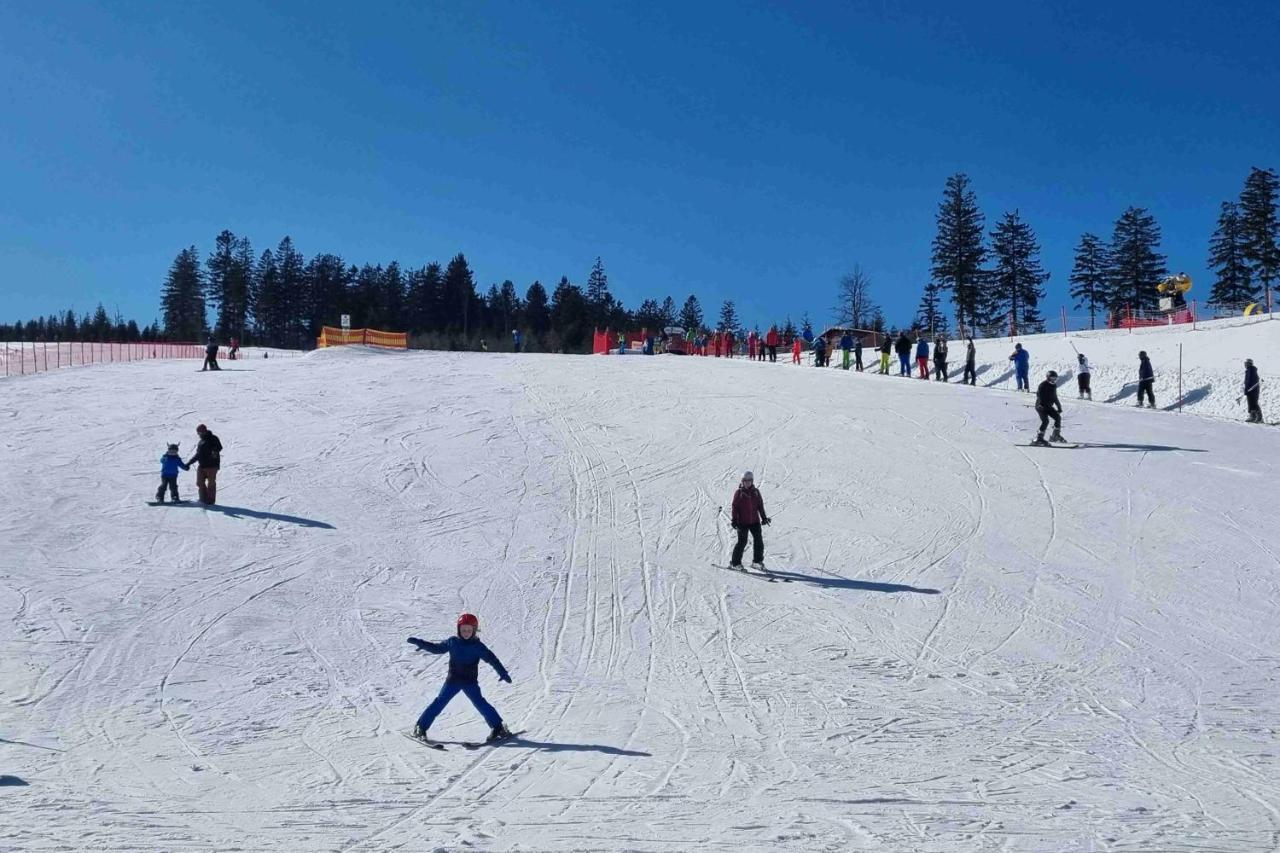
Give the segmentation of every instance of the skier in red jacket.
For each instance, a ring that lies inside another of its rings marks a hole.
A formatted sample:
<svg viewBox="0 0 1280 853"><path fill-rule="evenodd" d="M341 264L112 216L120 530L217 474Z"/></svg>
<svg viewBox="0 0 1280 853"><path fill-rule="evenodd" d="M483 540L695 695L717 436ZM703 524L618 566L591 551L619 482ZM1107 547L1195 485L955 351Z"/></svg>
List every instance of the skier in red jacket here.
<svg viewBox="0 0 1280 853"><path fill-rule="evenodd" d="M766 336L766 344L768 351L768 360L771 362L776 362L777 354L777 349L779 345L779 334L776 326L771 326Z"/></svg>
<svg viewBox="0 0 1280 853"><path fill-rule="evenodd" d="M762 525L768 525L770 520L765 511L761 494L754 485L752 472L746 471L732 501L731 523L737 534L737 541L731 556L730 568L742 570L742 560L749 532L753 541L753 557L752 568L757 571L764 571L763 554Z"/></svg>

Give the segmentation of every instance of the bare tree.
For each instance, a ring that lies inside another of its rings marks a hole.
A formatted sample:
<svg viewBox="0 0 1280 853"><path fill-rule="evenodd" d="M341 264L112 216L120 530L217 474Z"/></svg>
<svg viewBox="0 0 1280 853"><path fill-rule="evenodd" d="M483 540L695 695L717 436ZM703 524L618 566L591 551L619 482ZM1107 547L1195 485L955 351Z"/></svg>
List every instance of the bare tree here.
<svg viewBox="0 0 1280 853"><path fill-rule="evenodd" d="M839 284L838 297L834 312L837 323L843 326L861 329L869 328L878 309L870 296L871 284L869 276L861 270L860 265L855 265L851 272L841 277Z"/></svg>

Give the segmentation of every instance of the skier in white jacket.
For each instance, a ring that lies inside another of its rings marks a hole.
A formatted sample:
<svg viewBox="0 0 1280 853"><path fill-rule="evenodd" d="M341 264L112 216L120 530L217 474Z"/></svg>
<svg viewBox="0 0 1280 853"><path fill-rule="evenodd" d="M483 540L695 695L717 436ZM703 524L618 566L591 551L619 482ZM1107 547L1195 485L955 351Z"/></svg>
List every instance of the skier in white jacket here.
<svg viewBox="0 0 1280 853"><path fill-rule="evenodd" d="M1089 362L1083 353L1077 353L1078 365L1077 374L1079 397L1082 399L1087 398L1092 401L1091 390L1091 374Z"/></svg>

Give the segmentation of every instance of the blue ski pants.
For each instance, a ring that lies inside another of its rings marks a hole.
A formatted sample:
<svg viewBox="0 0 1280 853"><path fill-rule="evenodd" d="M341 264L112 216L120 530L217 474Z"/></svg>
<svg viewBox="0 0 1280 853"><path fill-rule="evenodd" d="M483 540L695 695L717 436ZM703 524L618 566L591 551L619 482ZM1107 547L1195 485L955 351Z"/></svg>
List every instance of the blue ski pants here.
<svg viewBox="0 0 1280 853"><path fill-rule="evenodd" d="M1016 372L1017 386L1018 390L1030 390L1029 385L1029 368L1016 368Z"/></svg>
<svg viewBox="0 0 1280 853"><path fill-rule="evenodd" d="M909 356L910 355L899 353L900 367L900 376L911 376Z"/></svg>
<svg viewBox="0 0 1280 853"><path fill-rule="evenodd" d="M458 683L446 680L437 696L418 718L417 725L424 729L429 729L437 717L459 692L464 693L492 729L503 723L501 716L484 697L477 683Z"/></svg>

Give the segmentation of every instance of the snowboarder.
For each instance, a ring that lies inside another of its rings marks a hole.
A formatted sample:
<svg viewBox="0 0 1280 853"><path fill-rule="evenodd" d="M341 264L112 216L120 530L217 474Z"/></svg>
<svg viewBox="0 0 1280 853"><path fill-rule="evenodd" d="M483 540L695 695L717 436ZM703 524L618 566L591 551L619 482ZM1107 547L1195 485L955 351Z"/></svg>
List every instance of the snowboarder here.
<svg viewBox="0 0 1280 853"><path fill-rule="evenodd" d="M854 337L854 348L855 368L857 372L862 372L864 369L862 357L863 349L863 341L860 333Z"/></svg>
<svg viewBox="0 0 1280 853"><path fill-rule="evenodd" d="M880 375L889 375L889 366L890 358L893 348L893 340L891 335L886 334L879 347L880 359Z"/></svg>
<svg viewBox="0 0 1280 853"><path fill-rule="evenodd" d="M217 473L220 467L220 454L222 447L219 438L201 423L196 429L199 440L195 454L186 464L197 463L197 486L201 503L211 505L216 503L216 483Z"/></svg>
<svg viewBox="0 0 1280 853"><path fill-rule="evenodd" d="M1249 416L1247 420L1251 423L1263 423L1263 417L1259 402L1260 388L1260 379L1258 371L1251 358L1247 358L1244 363L1245 367L1244 395L1247 401Z"/></svg>
<svg viewBox="0 0 1280 853"><path fill-rule="evenodd" d="M967 338L966 358L962 382L972 385L976 385L976 350L973 338L971 336Z"/></svg>
<svg viewBox="0 0 1280 853"><path fill-rule="evenodd" d="M918 338L915 351L918 368L920 374L919 378L927 381L929 377L928 362L929 364L929 346L927 341L921 333Z"/></svg>
<svg viewBox="0 0 1280 853"><path fill-rule="evenodd" d="M737 541L731 554L730 568L742 570L742 560L749 532L753 543L753 555L752 568L760 571L764 569L763 554L762 525L770 525L770 520L765 511L761 494L754 486L752 471L746 471L732 500L731 526L737 533Z"/></svg>
<svg viewBox="0 0 1280 853"><path fill-rule="evenodd" d="M206 356L201 371L212 370L216 371L220 369L217 361L218 351L218 345L214 339L210 338L205 348Z"/></svg>
<svg viewBox="0 0 1280 853"><path fill-rule="evenodd" d="M947 341L944 336L938 336L935 343L934 351L935 381L940 381L945 382L949 381L949 375L947 366L948 348Z"/></svg>
<svg viewBox="0 0 1280 853"><path fill-rule="evenodd" d="M840 340L840 345L843 355L843 369L847 371L850 367L851 361L851 353L853 346L853 336L845 331Z"/></svg>
<svg viewBox="0 0 1280 853"><path fill-rule="evenodd" d="M167 487L173 503L181 502L178 491L177 481L179 469L184 470L189 470L189 464L183 461L179 453L179 445L175 443L168 444L166 453L161 457L161 483L156 494L156 503L164 503L164 496Z"/></svg>
<svg viewBox="0 0 1280 853"><path fill-rule="evenodd" d="M900 333L895 343L895 351L899 357L900 367L900 376L910 377L910 366L909 362L912 346L909 338L905 332Z"/></svg>
<svg viewBox="0 0 1280 853"><path fill-rule="evenodd" d="M501 681L511 684L512 678L496 656L478 637L479 619L471 613L463 613L457 621L456 635L440 643L435 643L409 636L408 642L421 650L433 654L449 654L448 675L438 695L422 713L414 726L413 737L429 743L428 732L437 717L459 691L464 693L491 728L487 741L495 742L512 736L501 716L484 697L478 683L478 663L483 660L493 667Z"/></svg>
<svg viewBox="0 0 1280 853"><path fill-rule="evenodd" d="M1154 371L1146 351L1139 351L1139 358L1140 362L1139 369L1138 398L1136 405L1142 408L1144 399L1148 400L1151 409L1155 409L1155 403L1153 390L1154 382Z"/></svg>
<svg viewBox="0 0 1280 853"><path fill-rule="evenodd" d="M1050 419L1054 421L1054 429L1048 441L1059 443L1067 442L1061 434L1061 419L1062 407L1057 395L1056 384L1058 376L1055 371L1050 370L1046 375L1046 379L1038 387L1036 394L1036 410L1040 418L1040 424L1037 436L1033 444L1039 446L1045 446L1049 443L1044 438L1045 430Z"/></svg>
<svg viewBox="0 0 1280 853"><path fill-rule="evenodd" d="M1017 390L1022 391L1030 391L1029 382L1029 352L1023 348L1021 344L1017 343L1014 351L1009 358L1014 364L1017 382Z"/></svg>
<svg viewBox="0 0 1280 853"><path fill-rule="evenodd" d="M1077 370L1078 392L1081 399L1087 398L1092 401L1091 390L1091 371L1089 363L1085 355L1081 353L1077 353L1078 368Z"/></svg>

